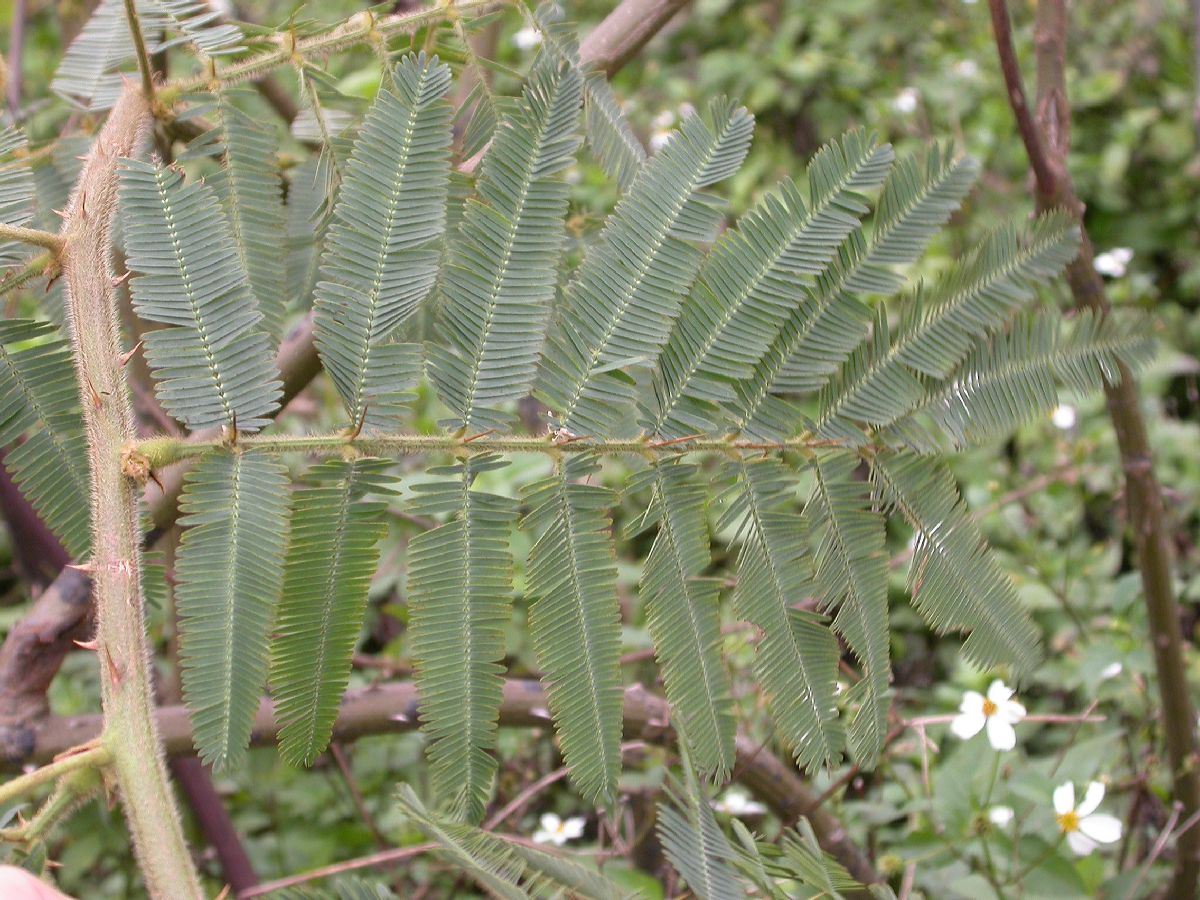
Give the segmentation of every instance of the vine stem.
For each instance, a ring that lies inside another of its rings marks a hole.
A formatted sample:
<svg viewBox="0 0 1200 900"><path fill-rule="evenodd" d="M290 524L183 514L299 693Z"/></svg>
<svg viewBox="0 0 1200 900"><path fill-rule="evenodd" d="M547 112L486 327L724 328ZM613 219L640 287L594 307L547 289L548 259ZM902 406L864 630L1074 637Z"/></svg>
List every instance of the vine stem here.
<svg viewBox="0 0 1200 900"><path fill-rule="evenodd" d="M127 84L86 159L64 220L62 265L67 291L67 321L82 402L91 476L92 550L91 570L97 615L96 638L105 726L100 742L107 748L139 864L151 897L184 900L203 897L172 793L156 726L143 608L137 487L122 471L121 449L136 436L135 420L123 368L116 291L112 272L110 231L117 203L118 160L135 155L150 130L152 119L150 104L138 84Z"/></svg>
<svg viewBox="0 0 1200 900"><path fill-rule="evenodd" d="M234 446L243 450L278 454L295 453L335 455L351 450L373 455L388 455L424 452L443 452L459 456L488 453L557 455L588 453L603 455L633 454L646 456L675 455L686 452L756 453L769 452L804 452L822 448L845 447L845 442L805 437L769 442L738 440L732 436L720 438L701 437L666 440L639 438L620 440L595 440L588 438L557 439L553 436L469 435L382 434L362 435L338 433L322 435L239 435L234 443L227 439L193 440L160 437L129 443L125 453L126 459L137 453L153 470L199 456L216 449Z"/></svg>

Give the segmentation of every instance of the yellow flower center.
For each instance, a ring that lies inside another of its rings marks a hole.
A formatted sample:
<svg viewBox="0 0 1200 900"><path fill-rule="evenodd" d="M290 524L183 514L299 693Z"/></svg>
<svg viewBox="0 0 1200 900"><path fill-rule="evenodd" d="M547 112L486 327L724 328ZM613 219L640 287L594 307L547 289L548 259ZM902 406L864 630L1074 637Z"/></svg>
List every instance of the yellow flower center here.
<svg viewBox="0 0 1200 900"><path fill-rule="evenodd" d="M1071 833L1079 830L1079 817L1075 811L1069 811L1069 812L1059 815L1056 820L1060 830L1064 833Z"/></svg>
<svg viewBox="0 0 1200 900"><path fill-rule="evenodd" d="M998 707L996 703L989 699L985 698L983 702L982 711L985 717L992 717L998 711Z"/></svg>

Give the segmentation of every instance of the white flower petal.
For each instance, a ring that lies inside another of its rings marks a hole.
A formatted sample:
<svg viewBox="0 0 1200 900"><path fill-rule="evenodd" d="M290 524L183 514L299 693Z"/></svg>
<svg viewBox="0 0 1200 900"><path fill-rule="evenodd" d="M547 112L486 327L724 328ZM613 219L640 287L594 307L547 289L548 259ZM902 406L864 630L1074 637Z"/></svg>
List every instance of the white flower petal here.
<svg viewBox="0 0 1200 900"><path fill-rule="evenodd" d="M1121 674L1123 670L1123 663L1116 661L1107 665L1100 671L1099 676L1101 680L1108 680Z"/></svg>
<svg viewBox="0 0 1200 900"><path fill-rule="evenodd" d="M563 825L562 830L565 839L577 839L583 835L586 822L583 817L572 817L567 819Z"/></svg>
<svg viewBox="0 0 1200 900"><path fill-rule="evenodd" d="M1013 808L1006 806L995 806L990 809L988 813L988 817L991 823L999 827L1006 827L1013 819L1015 814Z"/></svg>
<svg viewBox="0 0 1200 900"><path fill-rule="evenodd" d="M967 691L963 696L960 706L960 712L967 714L982 714L984 699L982 695L974 691Z"/></svg>
<svg viewBox="0 0 1200 900"><path fill-rule="evenodd" d="M553 844L561 846L565 839L556 832L544 831L540 830L535 832L532 839L534 843L543 844Z"/></svg>
<svg viewBox="0 0 1200 900"><path fill-rule="evenodd" d="M1010 723L1002 717L994 716L987 719L987 733L989 742L994 749L1000 751L1009 751L1015 747L1016 741L1015 731Z"/></svg>
<svg viewBox="0 0 1200 900"><path fill-rule="evenodd" d="M1122 822L1115 817L1107 814L1097 813L1081 818L1079 825L1080 832L1093 841L1100 844L1114 843L1120 840L1122 833Z"/></svg>
<svg viewBox="0 0 1200 900"><path fill-rule="evenodd" d="M554 832L561 829L562 823L560 817L553 813L546 813L541 816L539 820L539 828L544 831L550 832Z"/></svg>
<svg viewBox="0 0 1200 900"><path fill-rule="evenodd" d="M1015 725L1026 717L1027 711L1023 705L1014 701L1011 701L1002 705L998 713L998 717L1002 717L1008 722Z"/></svg>
<svg viewBox="0 0 1200 900"><path fill-rule="evenodd" d="M1053 793L1053 804L1055 811L1058 815L1064 815L1074 810L1075 793L1073 784L1070 781L1057 787Z"/></svg>
<svg viewBox="0 0 1200 900"><path fill-rule="evenodd" d="M1132 248L1122 247L1118 247L1110 251L1112 256L1119 262L1124 265L1128 265L1132 260L1134 256L1134 252Z"/></svg>
<svg viewBox="0 0 1200 900"><path fill-rule="evenodd" d="M1084 797L1076 810L1077 815L1081 818L1091 815L1098 807L1102 801L1105 794L1105 787L1101 782L1093 781L1088 784Z"/></svg>
<svg viewBox="0 0 1200 900"><path fill-rule="evenodd" d="M1066 837L1068 845L1074 853L1080 856L1086 856L1091 854L1096 848L1097 844L1091 839L1079 832L1069 832Z"/></svg>
<svg viewBox="0 0 1200 900"><path fill-rule="evenodd" d="M988 688L987 695L988 699L1000 706L1010 700L1013 695L1013 691L1005 685L1003 681L999 680L994 680Z"/></svg>
<svg viewBox="0 0 1200 900"><path fill-rule="evenodd" d="M980 710L979 712L964 712L952 720L950 728L953 734L964 740L970 739L981 731L987 720Z"/></svg>
<svg viewBox="0 0 1200 900"><path fill-rule="evenodd" d="M1077 421L1077 412L1074 407L1066 405L1059 405L1051 412L1051 420L1054 426L1062 430L1068 430L1073 429Z"/></svg>

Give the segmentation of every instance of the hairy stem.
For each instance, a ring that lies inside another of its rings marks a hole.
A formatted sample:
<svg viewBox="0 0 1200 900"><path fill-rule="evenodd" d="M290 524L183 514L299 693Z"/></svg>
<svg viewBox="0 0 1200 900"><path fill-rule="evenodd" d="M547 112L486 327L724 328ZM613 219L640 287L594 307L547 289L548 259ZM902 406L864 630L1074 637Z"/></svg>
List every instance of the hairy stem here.
<svg viewBox="0 0 1200 900"><path fill-rule="evenodd" d="M627 454L648 456L675 455L686 452L715 452L737 454L745 452L798 452L844 445L836 440L802 437L772 442L757 442L724 438L701 437L663 441L641 438L622 440L595 440L588 438L557 439L551 435L536 437L485 434L477 436L453 434L356 434L238 436L236 445L243 450L280 454L293 453L335 456L350 448L366 454L382 456L426 452L443 452L461 456L488 453L520 454L537 453L552 455L586 453L614 455ZM218 448L231 446L226 439L192 440L161 437L129 444L129 450L141 456L154 469L199 456Z"/></svg>
<svg viewBox="0 0 1200 900"><path fill-rule="evenodd" d="M111 757L109 750L103 745L97 744L75 752L70 752L27 774L9 781L0 786L0 807L7 805L36 789L69 774L86 768L97 769L109 764Z"/></svg>
<svg viewBox="0 0 1200 900"><path fill-rule="evenodd" d="M60 235L36 229L15 225L0 224L0 240L21 242L45 248L55 252L60 252L63 245L63 239Z"/></svg>
<svg viewBox="0 0 1200 900"><path fill-rule="evenodd" d="M63 272L67 288L67 319L81 395L91 474L93 542L92 574L97 615L97 645L105 726L102 740L112 757L112 766L140 866L152 897L182 899L203 897L182 830L156 729L143 610L137 486L122 473L121 448L136 437L135 419L123 370L116 292L112 275L110 231L117 202L118 159L133 156L148 133L152 119L150 107L139 86L129 83L112 110L83 167L64 222Z"/></svg>
<svg viewBox="0 0 1200 900"><path fill-rule="evenodd" d="M357 45L416 31L425 26L494 7L507 5L507 0L458 0L452 3L440 4L415 12L378 17L368 11L359 12L344 22L328 30L299 40L291 32L278 35L280 49L231 64L216 73L169 84L159 91L159 99L168 106L182 96L198 90L210 89L214 80L224 86L258 78L270 72L310 58L323 56Z"/></svg>

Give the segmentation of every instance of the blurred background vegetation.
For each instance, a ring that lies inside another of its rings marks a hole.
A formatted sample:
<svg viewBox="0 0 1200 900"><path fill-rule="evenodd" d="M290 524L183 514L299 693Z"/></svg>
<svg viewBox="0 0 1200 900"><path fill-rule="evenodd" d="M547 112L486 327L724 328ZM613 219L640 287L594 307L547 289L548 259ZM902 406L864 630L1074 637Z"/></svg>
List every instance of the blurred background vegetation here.
<svg viewBox="0 0 1200 900"><path fill-rule="evenodd" d="M981 835L989 835L996 853L1039 852L987 820L989 804L1013 806L1033 837L1052 823L1049 789L1064 780L1108 782L1106 809L1125 819L1125 838L1105 853L1076 860L1062 847L1023 877L1025 896L1140 896L1158 881L1166 865L1140 871L1168 817L1169 772L1152 749L1161 747L1140 586L1123 530L1120 464L1102 398L1063 398L1055 417L1027 426L1007 444L955 459L964 492L1044 631L1048 661L1019 692L1031 714L1102 715L1102 722L1018 725L1018 750L1003 757L994 781L986 743L957 741L942 725L900 731L877 772L821 775L816 789L838 786L828 801L883 872L898 875L915 860L913 888L931 897L989 897L998 893L983 875ZM741 98L759 122L750 161L726 191L737 214L784 175L798 176L816 148L851 127L863 125L908 154L945 139L980 160L985 174L956 223L923 265L930 270L972 244L984 228L1031 212L1025 160L1001 82L985 3L959 0L696 0L614 79L617 93L648 148L688 110L716 93ZM1199 612L1200 404L1196 378L1200 331L1200 184L1191 11L1186 0L1081 1L1073 3L1068 72L1074 122L1070 164L1114 304L1150 311L1161 343L1158 361L1144 379L1144 403L1167 497L1187 636L1194 641ZM247 770L216 780L259 877L266 880L422 840L403 825L393 802L396 781L422 785L421 738L409 734L363 739L309 773L282 766L274 749L253 750ZM954 712L965 689L983 689L995 673L972 672L960 660L957 639L934 638L908 606L900 566L894 574L895 709L898 720ZM0 25L9 31L19 5L24 30L20 105L33 145L93 128L47 90L65 41L86 17L86 2L0 2ZM652 832L627 830L618 809L616 837L562 780L536 795L509 827L532 837L543 814L586 817L585 833L569 847L601 854L605 870L654 898L673 894ZM118 812L93 803L47 849L63 867L62 887L82 897L132 897L137 879ZM412 523L397 515L372 592L373 606L352 686L406 672L403 544L414 533ZM501 802L561 764L548 729L502 732ZM519 16L509 14L479 35L481 50L496 60L495 87L510 94L534 52ZM334 58L321 97L329 108L360 109L377 87L380 63L365 51ZM374 872L404 897L472 897L471 888L429 858ZM346 0L244 2L235 17L272 25L288 20L335 22L363 7ZM672 757L649 747L627 757L622 802L644 824ZM621 568L628 680L653 683L632 555ZM98 709L94 657L71 656L50 697L55 713L70 714ZM582 234L616 196L601 172L581 162L574 197L575 231ZM11 536L0 532L0 630L20 618L30 597L13 566ZM296 430L334 422L336 399L320 381L304 395ZM736 672L750 669L753 636L727 613L726 653ZM771 742L766 711L745 677L739 702L752 737ZM1011 3L1022 58L1031 73L1032 2ZM522 627L510 631L510 675L537 668ZM575 0L564 5L583 31L612 8L608 0ZM510 493L541 462L516 459L489 488ZM770 838L783 825L763 812L742 812L748 825ZM66 174L81 143L66 142L54 162ZM153 624L165 646L172 630L160 607ZM909 535L897 532L891 550L902 558ZM431 428L439 413L426 401L422 421ZM202 863L219 887L220 871L210 857ZM1196 653L1189 674L1200 685Z"/></svg>

